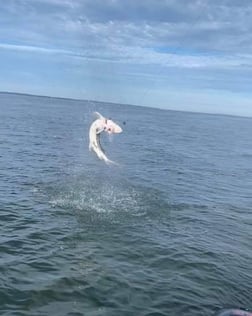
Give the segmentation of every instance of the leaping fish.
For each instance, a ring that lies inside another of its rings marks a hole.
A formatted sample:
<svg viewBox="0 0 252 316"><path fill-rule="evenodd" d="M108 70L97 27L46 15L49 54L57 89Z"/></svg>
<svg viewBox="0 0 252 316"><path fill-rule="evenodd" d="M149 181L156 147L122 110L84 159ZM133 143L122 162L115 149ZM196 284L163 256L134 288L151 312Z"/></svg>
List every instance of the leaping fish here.
<svg viewBox="0 0 252 316"><path fill-rule="evenodd" d="M89 131L89 150L95 152L99 159L104 161L109 164L114 162L107 158L104 151L101 146L100 141L100 134L104 131L108 133L109 134L115 134L120 133L122 132L122 128L110 119L103 117L100 113L96 112L95 113L95 114L97 118L91 125Z"/></svg>

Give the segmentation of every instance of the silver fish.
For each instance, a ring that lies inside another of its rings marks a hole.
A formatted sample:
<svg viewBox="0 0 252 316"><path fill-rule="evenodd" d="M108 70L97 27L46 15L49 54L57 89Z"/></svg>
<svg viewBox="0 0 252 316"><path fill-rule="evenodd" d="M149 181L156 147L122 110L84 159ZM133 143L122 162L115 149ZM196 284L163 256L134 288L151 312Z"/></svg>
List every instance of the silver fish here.
<svg viewBox="0 0 252 316"><path fill-rule="evenodd" d="M95 114L97 118L91 125L89 131L89 149L90 151L94 151L99 159L104 161L108 164L110 163L114 163L114 162L107 158L103 149L101 146L100 141L100 135L103 131L108 133L109 134L117 134L122 132L122 128L117 124L110 119L107 119L97 112L95 112Z"/></svg>

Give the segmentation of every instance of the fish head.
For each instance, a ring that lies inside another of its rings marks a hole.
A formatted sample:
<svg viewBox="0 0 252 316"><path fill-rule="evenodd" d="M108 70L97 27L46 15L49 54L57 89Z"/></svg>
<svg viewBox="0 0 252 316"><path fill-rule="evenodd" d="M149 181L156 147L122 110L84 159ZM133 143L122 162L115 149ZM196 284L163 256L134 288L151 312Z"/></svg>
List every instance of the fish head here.
<svg viewBox="0 0 252 316"><path fill-rule="evenodd" d="M110 119L109 118L106 122L104 129L108 134L115 134L120 133L122 132L122 128L117 124Z"/></svg>

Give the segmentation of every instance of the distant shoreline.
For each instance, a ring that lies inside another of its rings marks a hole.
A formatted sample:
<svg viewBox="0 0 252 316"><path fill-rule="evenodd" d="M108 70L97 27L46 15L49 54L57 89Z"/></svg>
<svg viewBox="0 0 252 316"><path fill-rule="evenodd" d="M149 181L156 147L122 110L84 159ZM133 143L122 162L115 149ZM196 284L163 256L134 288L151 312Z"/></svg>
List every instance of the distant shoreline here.
<svg viewBox="0 0 252 316"><path fill-rule="evenodd" d="M16 95L42 98L57 99L74 101L83 102L93 102L99 104L107 104L123 106L130 106L142 108L146 108L161 111L169 111L181 113L196 114L201 115L220 116L224 116L236 118L236 117L243 118L252 119L252 116L250 116L234 114L221 113L211 112L189 111L185 110L178 110L166 108L149 106L133 104L122 103L118 103L104 100L105 101L95 100L81 99L77 98L65 97L56 96L42 95L38 95L30 93L19 92L1 91L0 90L0 94Z"/></svg>

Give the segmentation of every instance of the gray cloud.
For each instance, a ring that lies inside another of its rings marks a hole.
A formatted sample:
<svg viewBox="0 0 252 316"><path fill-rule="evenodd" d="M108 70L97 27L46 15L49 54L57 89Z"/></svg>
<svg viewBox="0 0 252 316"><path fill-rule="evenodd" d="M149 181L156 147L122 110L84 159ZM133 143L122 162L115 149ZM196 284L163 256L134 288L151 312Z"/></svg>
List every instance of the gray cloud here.
<svg viewBox="0 0 252 316"><path fill-rule="evenodd" d="M250 55L252 51L251 28L252 3L246 0L242 1L230 0L179 0L147 0L143 1L127 0L30 0L11 0L1 4L1 11L0 16L2 23L0 31L0 39L2 43L35 47L56 50L68 50L81 57L110 59L116 61L139 63L156 63L164 66L189 67L242 67L246 65L252 65Z"/></svg>

